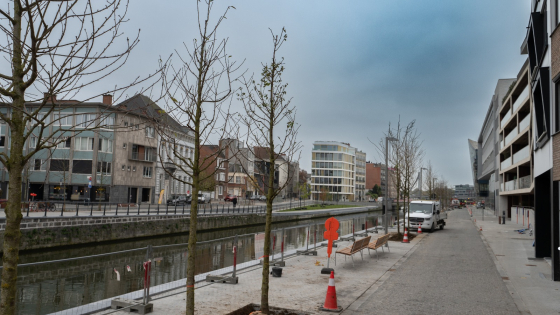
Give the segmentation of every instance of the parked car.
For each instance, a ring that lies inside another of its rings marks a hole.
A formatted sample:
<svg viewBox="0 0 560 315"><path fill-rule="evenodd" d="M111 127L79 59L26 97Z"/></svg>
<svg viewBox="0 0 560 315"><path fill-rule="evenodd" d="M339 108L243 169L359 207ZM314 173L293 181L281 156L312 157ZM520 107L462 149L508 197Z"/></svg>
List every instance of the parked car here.
<svg viewBox="0 0 560 315"><path fill-rule="evenodd" d="M262 195L259 195L258 198L258 200L262 201L266 201L267 197L266 199L266 196Z"/></svg>
<svg viewBox="0 0 560 315"><path fill-rule="evenodd" d="M167 204L172 205L178 205L189 204L190 202L190 196L182 195L172 195L171 198L167 200Z"/></svg>
<svg viewBox="0 0 560 315"><path fill-rule="evenodd" d="M228 194L224 199L225 202L229 202L233 201L234 198L236 198L236 196Z"/></svg>
<svg viewBox="0 0 560 315"><path fill-rule="evenodd" d="M479 208L485 209L485 204L481 202L478 202L476 206L477 209L481 209Z"/></svg>

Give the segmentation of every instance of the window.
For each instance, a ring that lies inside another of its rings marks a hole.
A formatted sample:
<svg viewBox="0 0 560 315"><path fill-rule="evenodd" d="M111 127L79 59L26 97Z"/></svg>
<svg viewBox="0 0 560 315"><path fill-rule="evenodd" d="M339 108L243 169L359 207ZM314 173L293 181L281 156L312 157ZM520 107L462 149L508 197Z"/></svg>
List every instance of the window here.
<svg viewBox="0 0 560 315"><path fill-rule="evenodd" d="M36 118L38 122L38 124L40 124L42 123L46 125L50 123L48 114L46 113L38 113Z"/></svg>
<svg viewBox="0 0 560 315"><path fill-rule="evenodd" d="M34 159L30 168L31 171L45 171L46 169L46 161L41 159Z"/></svg>
<svg viewBox="0 0 560 315"><path fill-rule="evenodd" d="M93 163L92 165L92 160L73 160L72 167L72 173L75 174L92 174L92 169Z"/></svg>
<svg viewBox="0 0 560 315"><path fill-rule="evenodd" d="M241 184L241 176L236 176L236 184Z"/></svg>
<svg viewBox="0 0 560 315"><path fill-rule="evenodd" d="M3 121L1 124L0 122L0 147L4 147L6 145L5 143L6 125Z"/></svg>
<svg viewBox="0 0 560 315"><path fill-rule="evenodd" d="M152 167L148 167L144 166L143 169L143 177L147 178L151 178L152 176L152 172L153 168Z"/></svg>
<svg viewBox="0 0 560 315"><path fill-rule="evenodd" d="M219 178L220 181L225 181L225 173L220 173L219 176L220 180Z"/></svg>
<svg viewBox="0 0 560 315"><path fill-rule="evenodd" d="M133 172L137 171L136 170L136 166L133 166L132 169Z"/></svg>
<svg viewBox="0 0 560 315"><path fill-rule="evenodd" d="M150 161L155 162L156 160L156 148L148 147L146 147L144 151L144 160L146 161Z"/></svg>
<svg viewBox="0 0 560 315"><path fill-rule="evenodd" d="M233 176L231 175L228 176L228 181L233 183Z"/></svg>
<svg viewBox="0 0 560 315"><path fill-rule="evenodd" d="M101 152L112 153L113 141L111 140L105 139L101 139L101 138L99 139L98 150Z"/></svg>
<svg viewBox="0 0 560 315"><path fill-rule="evenodd" d="M145 130L146 137L153 138L155 137L155 131L154 127L151 127L147 126L146 125Z"/></svg>
<svg viewBox="0 0 560 315"><path fill-rule="evenodd" d="M218 186L218 195L223 195L223 186Z"/></svg>
<svg viewBox="0 0 560 315"><path fill-rule="evenodd" d="M129 166L127 166L127 171L131 171L131 167Z"/></svg>
<svg viewBox="0 0 560 315"><path fill-rule="evenodd" d="M69 160L57 159L51 159L50 164L50 171L69 171Z"/></svg>
<svg viewBox="0 0 560 315"><path fill-rule="evenodd" d="M57 145L57 148L63 149L72 147L71 146L71 138L69 137L63 137Z"/></svg>
<svg viewBox="0 0 560 315"><path fill-rule="evenodd" d="M96 114L80 114L76 115L76 127L84 128L89 127L93 127L95 124Z"/></svg>
<svg viewBox="0 0 560 315"><path fill-rule="evenodd" d="M111 162L100 161L102 162L97 162L97 174L110 175L111 175ZM124 164L123 166L123 171L124 169Z"/></svg>
<svg viewBox="0 0 560 315"><path fill-rule="evenodd" d="M126 149L127 148L127 144L125 143L123 143L123 149Z"/></svg>
<svg viewBox="0 0 560 315"><path fill-rule="evenodd" d="M115 120L113 116L104 116L102 119L102 121L101 126L104 128L113 129L115 124Z"/></svg>
<svg viewBox="0 0 560 315"><path fill-rule="evenodd" d="M124 121L124 127L128 127L128 121Z"/></svg>
<svg viewBox="0 0 560 315"><path fill-rule="evenodd" d="M64 113L60 112L62 113L54 113L53 116L53 121L55 126L71 126L72 124L72 113Z"/></svg>
<svg viewBox="0 0 560 315"><path fill-rule="evenodd" d="M93 145L93 138L85 137L78 137L76 138L75 139L75 150L84 151L93 151L94 146Z"/></svg>
<svg viewBox="0 0 560 315"><path fill-rule="evenodd" d="M36 148L37 144L37 137L32 137L34 136L30 137L30 142L29 147L32 148Z"/></svg>
<svg viewBox="0 0 560 315"><path fill-rule="evenodd" d="M126 166L124 165L122 165L122 171L125 171Z"/></svg>
<svg viewBox="0 0 560 315"><path fill-rule="evenodd" d="M136 130L139 130L139 124L136 124L135 127Z"/></svg>

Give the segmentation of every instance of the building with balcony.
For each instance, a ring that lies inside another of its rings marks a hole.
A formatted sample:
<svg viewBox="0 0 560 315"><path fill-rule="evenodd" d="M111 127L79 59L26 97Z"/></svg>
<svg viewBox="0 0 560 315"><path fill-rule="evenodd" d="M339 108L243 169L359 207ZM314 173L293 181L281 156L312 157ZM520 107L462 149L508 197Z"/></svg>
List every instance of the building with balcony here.
<svg viewBox="0 0 560 315"><path fill-rule="evenodd" d="M149 139L151 144L155 141L156 145L152 147L128 141L127 147L131 148L128 160L142 163L155 162L153 166L145 165L136 165L142 168L142 180L146 181L150 178L154 180L151 187L131 187L132 193L132 199L142 202L156 203L160 201L164 203L173 195L188 195L192 189L191 170L187 162L194 157L194 136L192 130L182 125L170 116L158 105L149 98L143 95L137 95L117 105L126 114L121 118L122 130L127 132L118 133L121 137L126 138L132 137L140 140ZM141 199L134 197L134 190L141 192ZM136 123L134 116L142 120L140 124ZM124 162L126 172L128 172L128 164Z"/></svg>
<svg viewBox="0 0 560 315"><path fill-rule="evenodd" d="M366 199L366 192L367 194L366 185L366 176L367 178L366 169L366 153L361 151L356 151L356 173L355 190L355 194L354 199L360 201Z"/></svg>
<svg viewBox="0 0 560 315"><path fill-rule="evenodd" d="M534 202L533 157L533 132L532 123L533 105L530 95L531 88L530 83L529 65L528 60L521 69L515 82L512 83L499 111L500 122L499 141L500 169L499 173L500 191L500 213L506 211L506 216L511 217L511 209L515 206L531 206Z"/></svg>
<svg viewBox="0 0 560 315"><path fill-rule="evenodd" d="M347 143L328 141L317 141L313 143L312 156L312 167L311 194L313 200L321 200L325 199L332 200L345 200L354 201L356 194L356 155L357 149L352 147Z"/></svg>
<svg viewBox="0 0 560 315"><path fill-rule="evenodd" d="M497 215L499 210L500 176L499 172L500 168L500 157L499 152L501 139L499 139L500 123L500 118L499 114L502 107L502 103L507 93L509 88L516 79L500 79L498 81L483 123L481 131L478 138L476 151L477 157L473 160L471 157L471 163L476 162L476 165L471 165L473 174L476 172L476 176L478 187L478 199L484 201L488 208L494 209Z"/></svg>

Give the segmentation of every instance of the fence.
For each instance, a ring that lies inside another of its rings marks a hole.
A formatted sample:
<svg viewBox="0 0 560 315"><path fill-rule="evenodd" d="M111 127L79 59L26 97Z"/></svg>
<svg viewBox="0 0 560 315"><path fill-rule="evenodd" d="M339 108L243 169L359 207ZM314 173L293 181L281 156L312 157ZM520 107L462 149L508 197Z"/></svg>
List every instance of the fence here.
<svg viewBox="0 0 560 315"><path fill-rule="evenodd" d="M190 214L190 204L136 204L132 203L128 204L116 203L95 203L91 202L87 203L37 202L30 202L22 210L24 217L36 217L93 216L119 216L142 215L179 215ZM207 203L198 205L198 214L208 215L229 214L239 214L262 213L266 213L266 204L254 204L239 205L235 206L231 203ZM293 209L297 210L300 206L303 207L321 203L318 201L306 200L304 201L284 202L271 205L274 211L279 211ZM0 212L0 218L5 216L5 212ZM332 202L327 204L336 204Z"/></svg>
<svg viewBox="0 0 560 315"><path fill-rule="evenodd" d="M86 256L20 264L18 268L18 314L39 313L78 314L97 311L108 307L112 299L117 296L128 299L142 298L144 275L143 263L148 260L152 260L150 295L185 287L187 244L182 242L175 244L157 245ZM232 272L234 256L232 252L233 246L237 248L237 270L258 265L264 244L264 233L249 233L197 242L197 264L195 268L196 282L205 281L207 274L223 274ZM310 223L273 230L271 240L272 249L271 260L276 260L295 254L297 250L316 248L325 244L323 238L324 226L320 220ZM358 235L366 226L371 231L381 225L383 217L379 215L366 215L341 220L339 234ZM115 270L119 272L118 280Z"/></svg>

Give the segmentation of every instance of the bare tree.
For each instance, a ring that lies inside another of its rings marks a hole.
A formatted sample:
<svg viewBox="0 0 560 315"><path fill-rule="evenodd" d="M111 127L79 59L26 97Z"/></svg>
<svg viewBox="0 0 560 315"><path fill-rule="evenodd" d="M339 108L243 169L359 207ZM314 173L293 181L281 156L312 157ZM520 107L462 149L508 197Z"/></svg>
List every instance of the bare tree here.
<svg viewBox="0 0 560 315"><path fill-rule="evenodd" d="M237 96L243 103L246 114L242 119L248 130L247 137L247 143L253 144L253 154L261 167L260 172L264 175L263 186L259 188L264 195L266 192L266 218L261 295L261 311L265 314L269 314L269 271L270 237L272 221L272 205L274 198L280 194L285 187L291 183L294 172L287 172L287 179L285 183L279 183L276 173L283 170L282 164L288 165L295 160L296 155L300 148L300 143L296 140L299 127L295 123L296 110L291 105L291 99L287 98L287 83L283 83L282 78L284 70L284 59L276 55L288 37L284 28L277 36L271 31L273 43L272 48L272 56L270 64L263 64L260 80L256 81L252 78L244 80L244 85Z"/></svg>
<svg viewBox="0 0 560 315"><path fill-rule="evenodd" d="M426 189L428 193L429 198L433 198L433 194L435 186L434 186L437 175L436 172L431 163L431 161L429 161L427 166L426 169L426 176L423 184Z"/></svg>
<svg viewBox="0 0 560 315"><path fill-rule="evenodd" d="M227 162L224 157L225 148L212 143L212 139L224 139L230 129L231 114L227 105L233 90L232 83L235 79L231 76L239 67L232 62L226 50L227 39L219 39L217 33L219 27L226 18L226 14L234 7L227 7L224 13L219 15L215 23L211 23L214 0L205 0L204 2L196 1L198 18L198 34L191 45L184 44L186 54L177 53L181 61L179 67L170 66L163 75L164 95L168 108L155 120L163 144L158 151L166 173L178 181L192 186L187 266L186 315L194 315L195 295L195 277L197 230L198 194L205 187L215 185L214 177ZM194 154L188 156L179 150L175 131L185 127L194 135ZM179 169L188 175L187 179L175 176L172 169ZM174 161L171 168L166 166L164 161ZM174 122L180 122L177 126Z"/></svg>
<svg viewBox="0 0 560 315"><path fill-rule="evenodd" d="M386 175L386 186L392 181L395 187L397 195L397 212L396 214L398 223L400 220L400 201L404 187L404 131L399 118L396 128L392 128L390 123L387 131L378 143L374 143L370 140L374 145L379 155L383 160L385 159L386 145L385 137L388 137L398 139L394 141L389 142L389 154L387 158L389 164L386 169L390 169L389 165L392 165L392 171L388 171ZM397 226L397 234L400 234L400 223ZM385 196L385 198L389 198L389 196ZM389 209L385 210L389 212Z"/></svg>
<svg viewBox="0 0 560 315"><path fill-rule="evenodd" d="M14 314L15 308L17 269L19 246L21 234L19 228L22 216L21 211L22 192L20 188L22 181L22 171L29 160L39 151L55 147L61 140L54 134L48 134L48 127L53 123L48 119L59 107L55 96L74 97L86 87L90 88L95 84L105 79L124 64L132 50L138 44L138 34L131 38L125 38L120 28L127 20L128 0L95 1L91 0L46 1L42 0L11 0L0 4L0 59L6 63L1 69L8 69L12 72L0 73L0 102L8 108L8 112L0 112L0 118L10 129L10 149L0 154L0 161L10 173L10 186L6 211L6 229L3 246L4 250L2 276L0 314ZM31 150L24 150L31 137L38 139ZM120 87L111 92L123 91ZM136 79L133 84L143 81Z"/></svg>
<svg viewBox="0 0 560 315"><path fill-rule="evenodd" d="M408 124L405 131L403 141L403 173L405 197L408 201L405 201L405 212L406 210L409 218L410 216L410 194L414 185L417 180L417 175L420 168L424 152L421 147L422 143L419 139L419 134L415 126L415 122L414 120ZM408 230L410 230L410 220L408 220Z"/></svg>

